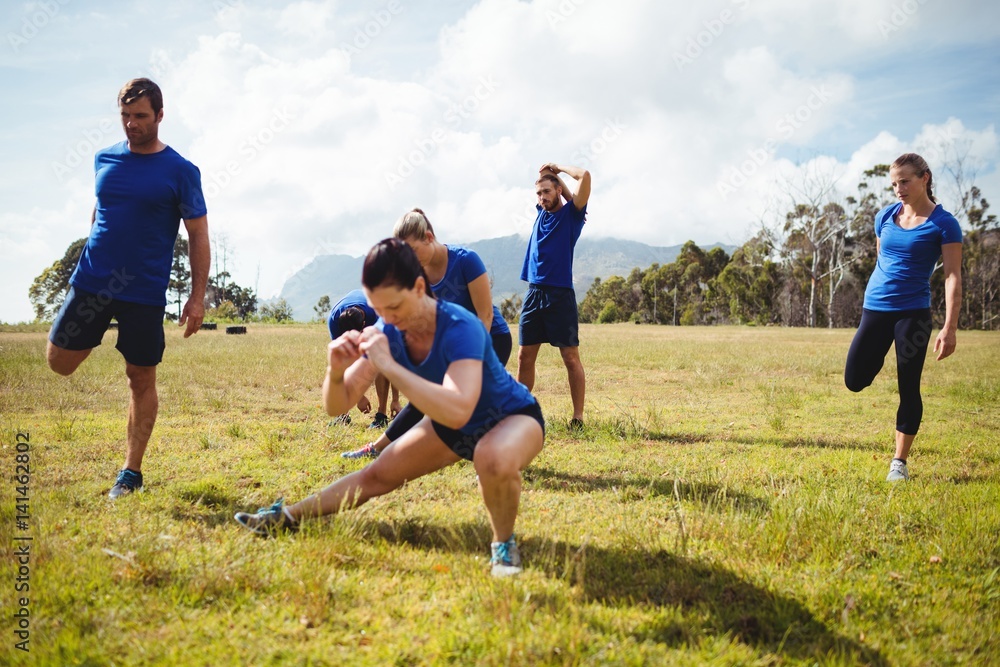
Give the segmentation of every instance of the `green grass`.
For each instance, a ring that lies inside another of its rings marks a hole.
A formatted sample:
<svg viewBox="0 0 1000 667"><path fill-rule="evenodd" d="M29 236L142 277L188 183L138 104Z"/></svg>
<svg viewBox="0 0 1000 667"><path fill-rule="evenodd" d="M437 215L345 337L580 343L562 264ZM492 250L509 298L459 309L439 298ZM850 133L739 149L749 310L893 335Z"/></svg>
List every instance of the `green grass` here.
<svg viewBox="0 0 1000 667"><path fill-rule="evenodd" d="M555 349L541 353L536 390L549 421L546 448L527 471L517 531L527 569L517 579L497 581L487 575L488 523L471 466L461 463L339 517L310 523L297 535L261 541L232 522L232 513L267 505L280 495L295 500L363 464L338 457L369 439L366 417L335 427L319 407L326 338L324 326L252 326L245 337L205 331L186 341L170 327L165 361L159 369L160 415L144 465L147 491L112 504L104 498L123 457L127 388L112 332L75 375L65 379L46 369L43 331L0 327L0 422L4 471L0 495L0 664L73 665L697 665L995 665L1000 655L1000 338L996 333L960 332L957 355L944 362L927 361L924 377L925 421L910 457L911 482L886 485L896 403L893 360L869 390L853 395L842 386L843 363L853 331L756 328L677 328L623 325L582 326L582 351L588 379L587 428L579 437L567 430L570 405L564 370ZM15 650L15 536L32 535L30 654ZM31 437L30 530L15 529L15 433Z"/></svg>

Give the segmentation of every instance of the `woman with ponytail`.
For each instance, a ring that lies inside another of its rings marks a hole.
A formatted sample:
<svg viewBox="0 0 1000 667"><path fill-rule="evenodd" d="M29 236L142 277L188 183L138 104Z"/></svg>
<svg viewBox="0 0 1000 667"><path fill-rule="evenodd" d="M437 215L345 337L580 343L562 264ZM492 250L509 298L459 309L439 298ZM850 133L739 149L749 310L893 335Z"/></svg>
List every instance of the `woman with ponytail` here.
<svg viewBox="0 0 1000 667"><path fill-rule="evenodd" d="M394 237L403 241L413 249L428 278L429 285L436 298L462 306L481 321L490 338L494 350L502 366L506 366L512 350L512 337L508 326L499 310L492 302L490 280L484 263L475 251L456 245L445 245L436 236L432 226L423 210L416 207L402 216L395 225L393 232ZM414 406L407 404L395 417L381 437L359 449L342 453L344 458L376 458L385 447L419 422L423 415Z"/></svg>
<svg viewBox="0 0 1000 667"><path fill-rule="evenodd" d="M465 459L472 462L492 529L491 568L493 576L509 576L521 572L521 559L514 533L522 482L521 472L543 448L544 418L535 397L503 368L482 321L462 306L436 298L415 251L401 239L391 237L375 245L365 258L362 279L366 299L379 316L377 324L362 331L347 331L329 344L322 398L328 415L344 414L357 400L380 372L409 399L422 415L418 423L392 442L376 460L364 468L340 478L317 493L286 507L281 499L254 514L239 512L234 519L249 530L263 536L296 530L302 520L335 514L386 494L412 481Z"/></svg>
<svg viewBox="0 0 1000 667"><path fill-rule="evenodd" d="M895 452L886 481L904 481L909 479L907 458L921 421L923 409L919 383L932 330L930 278L941 258L945 279L945 321L933 344L938 361L954 353L961 297L961 269L962 231L955 217L938 204L933 194L933 177L926 160L913 152L899 157L891 166L889 173L892 188L899 201L881 210L875 217L877 263L866 289L861 322L849 350L845 370L845 385L855 393L869 386L881 369L889 349L895 343L899 398L895 431Z"/></svg>

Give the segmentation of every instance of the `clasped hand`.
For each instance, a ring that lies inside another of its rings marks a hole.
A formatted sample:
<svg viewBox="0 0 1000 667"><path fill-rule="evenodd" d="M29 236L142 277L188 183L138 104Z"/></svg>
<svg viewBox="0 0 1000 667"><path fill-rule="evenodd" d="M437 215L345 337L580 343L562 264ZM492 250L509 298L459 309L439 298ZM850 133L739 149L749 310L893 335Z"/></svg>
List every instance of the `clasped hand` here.
<svg viewBox="0 0 1000 667"><path fill-rule="evenodd" d="M348 331L328 344L328 364L330 369L335 372L342 373L364 354L376 369L383 372L393 362L387 339L385 335L374 327L367 327L362 332Z"/></svg>

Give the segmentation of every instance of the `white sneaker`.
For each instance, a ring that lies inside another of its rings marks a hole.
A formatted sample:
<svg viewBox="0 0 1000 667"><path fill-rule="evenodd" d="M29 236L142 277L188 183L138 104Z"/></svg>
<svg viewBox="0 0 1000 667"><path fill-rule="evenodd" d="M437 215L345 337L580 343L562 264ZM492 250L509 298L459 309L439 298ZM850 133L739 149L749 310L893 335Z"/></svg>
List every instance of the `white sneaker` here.
<svg viewBox="0 0 1000 667"><path fill-rule="evenodd" d="M886 481L894 482L899 481L909 481L909 475L906 463L897 459L893 459L890 466L890 470L887 476Z"/></svg>

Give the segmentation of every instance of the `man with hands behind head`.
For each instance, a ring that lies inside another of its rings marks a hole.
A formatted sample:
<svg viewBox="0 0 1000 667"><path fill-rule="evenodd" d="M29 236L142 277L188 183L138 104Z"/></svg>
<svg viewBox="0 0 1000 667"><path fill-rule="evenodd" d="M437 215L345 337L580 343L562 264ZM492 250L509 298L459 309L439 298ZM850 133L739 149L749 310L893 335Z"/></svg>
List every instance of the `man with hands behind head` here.
<svg viewBox="0 0 1000 667"><path fill-rule="evenodd" d="M534 385L536 359L542 342L558 347L567 371L573 408L570 426L574 430L582 428L585 391L585 372L579 354L578 313L572 273L575 244L578 240L585 222L587 205L591 190L591 176L588 170L578 167L547 163L540 168L536 184L537 212L522 270L521 279L529 282L520 317L517 379L531 391ZM559 177L562 172L576 180L576 191L570 191Z"/></svg>

